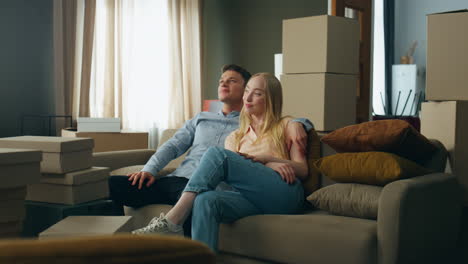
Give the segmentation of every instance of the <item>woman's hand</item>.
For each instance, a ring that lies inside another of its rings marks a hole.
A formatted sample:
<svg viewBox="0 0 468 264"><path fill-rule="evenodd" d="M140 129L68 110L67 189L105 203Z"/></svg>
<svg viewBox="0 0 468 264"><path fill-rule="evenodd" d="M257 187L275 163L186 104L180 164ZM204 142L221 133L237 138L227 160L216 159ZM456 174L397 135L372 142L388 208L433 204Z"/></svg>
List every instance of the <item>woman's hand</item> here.
<svg viewBox="0 0 468 264"><path fill-rule="evenodd" d="M152 174L148 172L140 171L141 172L137 172L128 174L126 175L130 177L128 179L129 181L133 181L132 184L133 185L134 185L138 183L138 189L141 189L146 178L147 179L148 179L146 186L147 187L151 186L156 180L156 179Z"/></svg>
<svg viewBox="0 0 468 264"><path fill-rule="evenodd" d="M268 163L271 159L271 156L267 155L257 155L255 156L244 153L238 152L238 154L239 154L247 159L250 159L256 162L260 162L260 163L264 164Z"/></svg>
<svg viewBox="0 0 468 264"><path fill-rule="evenodd" d="M291 184L295 182L296 178L294 170L292 166L286 163L270 162L264 165L268 167L279 173L282 178L286 183Z"/></svg>

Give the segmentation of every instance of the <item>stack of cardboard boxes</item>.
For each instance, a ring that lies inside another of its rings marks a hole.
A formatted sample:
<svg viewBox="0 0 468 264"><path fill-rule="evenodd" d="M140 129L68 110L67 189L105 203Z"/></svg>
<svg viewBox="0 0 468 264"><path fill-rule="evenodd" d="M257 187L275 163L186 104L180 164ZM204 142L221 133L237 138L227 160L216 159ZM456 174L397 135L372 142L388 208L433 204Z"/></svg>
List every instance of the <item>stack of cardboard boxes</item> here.
<svg viewBox="0 0 468 264"><path fill-rule="evenodd" d="M61 134L63 137L82 138L80 137L91 138L94 140L94 152L101 152L114 151L136 149L148 149L148 132L123 131L117 132L79 132L73 128L67 128L62 130Z"/></svg>
<svg viewBox="0 0 468 264"><path fill-rule="evenodd" d="M41 152L36 150L13 149L5 148L0 148L0 175L1 179L0 192L0 238L9 237L18 237L21 233L23 220L25 216L25 209L24 205L26 193L26 185L39 182L40 176L40 170Z"/></svg>
<svg viewBox="0 0 468 264"><path fill-rule="evenodd" d="M92 138L94 141L94 152L100 152L124 150L137 149L148 149L148 132L122 131L121 128L121 118L89 118L81 117L77 119L77 128L68 128L62 129L61 135L64 137L81 137Z"/></svg>
<svg viewBox="0 0 468 264"><path fill-rule="evenodd" d="M42 136L21 136L21 137L0 138L0 147L24 149L33 149L42 151L42 160L40 167L41 176L38 183L28 184L27 189L26 200L62 204L76 204L108 197L108 189L107 180L109 173L108 168L102 168L92 167L92 156L93 140L88 138L40 137ZM22 174L13 174L9 177L15 177Z"/></svg>
<svg viewBox="0 0 468 264"><path fill-rule="evenodd" d="M458 30L468 25L468 10L450 12L433 14L427 16L427 54L426 99L430 101L422 103L421 116L421 132L427 137L437 139L443 143L449 152L449 165L448 170L456 175L465 192L464 197L464 203L468 206L468 88L468 35Z"/></svg>
<svg viewBox="0 0 468 264"><path fill-rule="evenodd" d="M359 48L360 42L359 21L347 18L324 15L320 16L283 20L283 74L281 80L283 87L283 114L298 117L305 117L312 121L317 131L329 131L356 123L356 104L359 68Z"/></svg>

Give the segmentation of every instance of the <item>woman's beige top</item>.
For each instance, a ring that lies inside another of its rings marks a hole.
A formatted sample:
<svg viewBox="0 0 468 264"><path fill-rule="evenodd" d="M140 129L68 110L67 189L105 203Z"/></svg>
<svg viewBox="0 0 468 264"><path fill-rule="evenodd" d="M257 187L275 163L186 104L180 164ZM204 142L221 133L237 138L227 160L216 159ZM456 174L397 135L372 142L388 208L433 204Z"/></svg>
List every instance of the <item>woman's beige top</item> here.
<svg viewBox="0 0 468 264"><path fill-rule="evenodd" d="M255 142L257 139L257 135L253 129L249 127L247 134L243 137L240 143L240 148L238 151L235 146L235 134L238 130L233 131L225 140L225 148L232 151L244 153L255 156L258 155L270 155L280 159L284 159L280 152L274 144L270 137L263 137L259 142ZM282 120L285 131L287 126L287 123L292 119L286 118ZM289 153L286 153L286 155L289 160ZM286 137L286 130L285 134Z"/></svg>

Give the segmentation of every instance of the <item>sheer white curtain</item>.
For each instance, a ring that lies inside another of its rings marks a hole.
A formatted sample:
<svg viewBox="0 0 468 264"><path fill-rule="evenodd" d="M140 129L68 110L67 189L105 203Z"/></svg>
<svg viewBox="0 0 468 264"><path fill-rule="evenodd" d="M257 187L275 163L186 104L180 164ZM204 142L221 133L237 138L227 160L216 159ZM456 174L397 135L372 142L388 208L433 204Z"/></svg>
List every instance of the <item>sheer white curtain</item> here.
<svg viewBox="0 0 468 264"><path fill-rule="evenodd" d="M169 77L168 29L167 0L117 0L103 0L97 2L96 10L95 35L90 92L90 117L121 117L123 129L143 131L148 131L150 135L150 147L156 147L158 130L167 128L168 119Z"/></svg>
<svg viewBox="0 0 468 264"><path fill-rule="evenodd" d="M171 101L169 126L173 128L181 126L185 120L190 119L201 110L201 44L200 36L201 29L201 18L200 14L201 4L201 0L168 0L169 25L170 27L169 35L171 60L170 61L171 76L170 80L171 84L171 90L170 97Z"/></svg>
<svg viewBox="0 0 468 264"><path fill-rule="evenodd" d="M55 58L56 64L57 112L72 113L74 120L78 117L121 117L123 129L146 131L150 134L150 147L156 148L158 129L177 128L201 110L201 79L200 0L54 0L54 46L57 50ZM72 15L73 19L64 19Z"/></svg>

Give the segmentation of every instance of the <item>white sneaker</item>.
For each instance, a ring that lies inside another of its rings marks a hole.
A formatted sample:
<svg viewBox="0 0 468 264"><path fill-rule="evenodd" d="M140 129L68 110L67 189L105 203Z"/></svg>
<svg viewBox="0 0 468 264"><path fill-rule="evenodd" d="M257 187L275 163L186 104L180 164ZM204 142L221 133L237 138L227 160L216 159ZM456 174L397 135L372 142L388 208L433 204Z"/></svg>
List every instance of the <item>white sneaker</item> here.
<svg viewBox="0 0 468 264"><path fill-rule="evenodd" d="M161 213L159 217L155 217L150 221L148 225L142 228L132 231L132 234L143 235L155 234L168 235L176 235L183 236L184 232L182 226L177 225L169 222L165 217L164 213Z"/></svg>

